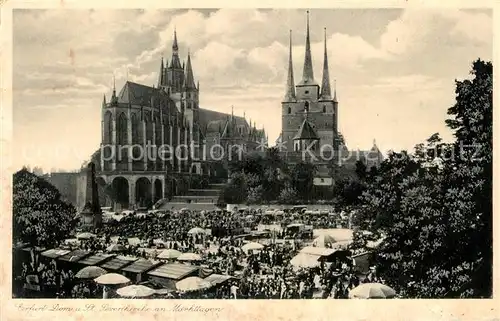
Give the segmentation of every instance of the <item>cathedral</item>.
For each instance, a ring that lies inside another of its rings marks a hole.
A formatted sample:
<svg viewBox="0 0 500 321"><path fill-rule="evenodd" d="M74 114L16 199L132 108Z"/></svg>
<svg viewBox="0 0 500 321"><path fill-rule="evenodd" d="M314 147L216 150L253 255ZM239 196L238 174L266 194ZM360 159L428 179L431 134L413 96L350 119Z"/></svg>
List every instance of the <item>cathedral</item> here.
<svg viewBox="0 0 500 321"><path fill-rule="evenodd" d="M250 152L267 145L267 138L264 128L256 128L255 123L249 122L243 117L200 108L200 83L195 81L191 57L188 52L186 61L181 61L176 32L174 31L171 60L161 59L157 86L149 86L127 81L118 93L114 85L112 94L108 102L105 95L102 103L101 148L92 158L97 164L97 175L100 186L110 186L119 208L149 207L160 200L169 200L188 191L193 176L213 179L219 177L223 182L228 176L220 162L233 152Z"/></svg>
<svg viewBox="0 0 500 321"><path fill-rule="evenodd" d="M295 85L292 55L292 34L290 30L289 55L286 90L281 106L282 119L282 131L276 143L280 150L283 157L290 163L295 163L303 161L316 163L318 170L318 174L314 181L315 185L332 185L334 178L330 170L331 162L335 162L341 167L352 169L356 161L360 160L368 167L377 166L382 160L382 156L376 144L368 151L349 151L346 146L343 137L338 129L338 100L335 86L332 94L330 80L327 49L326 28L324 38L324 46L323 69L321 85L315 81L311 51L310 39L309 12L307 12L307 17L304 64L301 80Z"/></svg>

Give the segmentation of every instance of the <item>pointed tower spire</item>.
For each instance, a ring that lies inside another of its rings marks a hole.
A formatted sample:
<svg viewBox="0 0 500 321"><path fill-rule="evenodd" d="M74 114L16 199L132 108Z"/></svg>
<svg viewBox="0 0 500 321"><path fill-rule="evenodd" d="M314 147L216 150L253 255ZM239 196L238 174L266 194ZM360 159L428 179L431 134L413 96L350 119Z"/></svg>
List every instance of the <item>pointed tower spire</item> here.
<svg viewBox="0 0 500 321"><path fill-rule="evenodd" d="M323 75L321 89L321 98L324 100L330 100L331 98L331 90L329 76L329 75L327 48L326 27L324 30L324 56Z"/></svg>
<svg viewBox="0 0 500 321"><path fill-rule="evenodd" d="M111 102L112 105L116 105L118 101L116 94L116 81L114 73L113 75L113 89L112 93Z"/></svg>
<svg viewBox="0 0 500 321"><path fill-rule="evenodd" d="M199 80L197 82L197 89L199 92L200 87Z"/></svg>
<svg viewBox="0 0 500 321"><path fill-rule="evenodd" d="M333 100L334 102L338 102L337 99L336 83L336 80L334 80L334 95Z"/></svg>
<svg viewBox="0 0 500 321"><path fill-rule="evenodd" d="M158 87L160 87L164 85L164 60L162 55L161 59L161 63L158 82Z"/></svg>
<svg viewBox="0 0 500 321"><path fill-rule="evenodd" d="M172 48L173 51L176 52L178 51L178 44L177 40L176 27L174 27L174 38Z"/></svg>
<svg viewBox="0 0 500 321"><path fill-rule="evenodd" d="M104 93L103 98L102 107L105 108L106 106L106 96Z"/></svg>
<svg viewBox="0 0 500 321"><path fill-rule="evenodd" d="M190 54L188 50L188 55L186 68L185 77L185 88L188 89L196 89L195 83L194 82L194 78L192 68Z"/></svg>
<svg viewBox="0 0 500 321"><path fill-rule="evenodd" d="M178 50L178 44L176 30L174 27L174 38L172 48L172 54L171 63L170 67L176 69L180 69L182 68L179 57Z"/></svg>
<svg viewBox="0 0 500 321"><path fill-rule="evenodd" d="M300 84L304 85L315 84L314 78L313 67L311 52L310 43L309 20L309 11L307 11L307 22L306 39L305 54L302 80Z"/></svg>
<svg viewBox="0 0 500 321"><path fill-rule="evenodd" d="M295 87L293 71L292 52L292 30L290 30L289 49L289 62L288 69L287 86L286 93L284 99L286 101L295 101L296 97L295 96Z"/></svg>

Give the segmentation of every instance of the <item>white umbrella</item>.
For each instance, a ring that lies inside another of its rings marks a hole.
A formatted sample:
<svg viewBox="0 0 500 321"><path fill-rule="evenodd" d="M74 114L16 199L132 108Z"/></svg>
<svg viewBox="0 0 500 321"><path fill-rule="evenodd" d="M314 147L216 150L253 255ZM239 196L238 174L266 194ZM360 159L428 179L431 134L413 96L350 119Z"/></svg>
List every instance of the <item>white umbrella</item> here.
<svg viewBox="0 0 500 321"><path fill-rule="evenodd" d="M182 253L181 252L174 249L167 249L163 251L157 256L157 259L175 259L182 255Z"/></svg>
<svg viewBox="0 0 500 321"><path fill-rule="evenodd" d="M78 240L79 239L91 239L96 237L96 235L92 233L86 232L82 233L81 233L76 236Z"/></svg>
<svg viewBox="0 0 500 321"><path fill-rule="evenodd" d="M318 266L321 264L318 260L319 256L307 255L309 254L298 253L290 262L290 264L295 267L309 268L313 268Z"/></svg>
<svg viewBox="0 0 500 321"><path fill-rule="evenodd" d="M326 248L336 242L335 238L333 236L326 234L322 234L313 241L313 244L318 247Z"/></svg>
<svg viewBox="0 0 500 321"><path fill-rule="evenodd" d="M204 229L197 227L193 228L188 231L188 234L204 234L206 233Z"/></svg>
<svg viewBox="0 0 500 321"><path fill-rule="evenodd" d="M126 250L125 246L124 246L120 244L113 244L108 247L107 247L106 251L109 252L122 252Z"/></svg>
<svg viewBox="0 0 500 321"><path fill-rule="evenodd" d="M183 253L185 254L181 254L177 259L177 260L182 261L201 261L202 259L202 258L199 254L193 253Z"/></svg>
<svg viewBox="0 0 500 321"><path fill-rule="evenodd" d="M246 252L250 251L251 250L260 250L264 248L264 245L263 245L259 243L254 242L250 242L242 246L241 249Z"/></svg>
<svg viewBox="0 0 500 321"><path fill-rule="evenodd" d="M364 283L351 290L349 293L349 298L354 299L354 298L361 299L380 299L393 298L396 294L395 290L388 286L384 285L380 283Z"/></svg>
<svg viewBox="0 0 500 321"><path fill-rule="evenodd" d="M117 290L116 293L123 297L132 297L136 298L143 297L148 297L156 293L156 291L155 290L143 285L130 285L125 287L124 287Z"/></svg>
<svg viewBox="0 0 500 321"><path fill-rule="evenodd" d="M212 286L213 285L209 282L204 280L198 277L189 277L187 278L182 280L176 283L176 288L180 291L196 291L206 289Z"/></svg>
<svg viewBox="0 0 500 321"><path fill-rule="evenodd" d="M124 284L130 282L130 279L120 274L114 273L109 273L98 277L93 280L97 283L105 285L111 285Z"/></svg>
<svg viewBox="0 0 500 321"><path fill-rule="evenodd" d="M100 267L94 266L88 266L77 272L78 273L74 276L77 278L84 279L93 279L98 277L107 273L108 272L104 269Z"/></svg>

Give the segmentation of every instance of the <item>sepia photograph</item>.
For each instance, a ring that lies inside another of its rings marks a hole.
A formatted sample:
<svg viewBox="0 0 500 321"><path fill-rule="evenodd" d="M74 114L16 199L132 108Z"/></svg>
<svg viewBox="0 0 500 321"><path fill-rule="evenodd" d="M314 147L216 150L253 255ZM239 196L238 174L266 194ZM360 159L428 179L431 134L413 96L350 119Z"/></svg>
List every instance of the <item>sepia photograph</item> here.
<svg viewBox="0 0 500 321"><path fill-rule="evenodd" d="M493 286L493 8L429 8L164 9L62 8L12 10L12 215L12 263L12 299L210 299L214 300L448 299L492 299Z"/></svg>

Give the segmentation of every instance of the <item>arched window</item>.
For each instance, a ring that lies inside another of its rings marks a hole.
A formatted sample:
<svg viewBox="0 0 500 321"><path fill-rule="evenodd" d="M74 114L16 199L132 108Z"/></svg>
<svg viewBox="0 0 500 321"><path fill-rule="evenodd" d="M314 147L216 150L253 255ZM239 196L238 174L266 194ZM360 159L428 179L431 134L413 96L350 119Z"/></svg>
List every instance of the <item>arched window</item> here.
<svg viewBox="0 0 500 321"><path fill-rule="evenodd" d="M162 143L162 138L161 133L162 135L161 123L160 118L161 117L157 116L155 118L155 136L156 140L155 145L160 146Z"/></svg>
<svg viewBox="0 0 500 321"><path fill-rule="evenodd" d="M139 119L137 115L138 114L133 113L131 117L131 125L132 139L132 143L135 144L140 144L142 141L142 137L141 132Z"/></svg>
<svg viewBox="0 0 500 321"><path fill-rule="evenodd" d="M112 144L113 122L112 124L112 113L109 111L105 113L104 120L104 142L102 143L108 144Z"/></svg>
<svg viewBox="0 0 500 321"><path fill-rule="evenodd" d="M118 117L116 129L117 135L117 141L118 145L127 145L128 143L128 136L127 119L124 113L120 113Z"/></svg>
<svg viewBox="0 0 500 321"><path fill-rule="evenodd" d="M305 103L304 111L307 112L309 111L309 103L307 100Z"/></svg>
<svg viewBox="0 0 500 321"><path fill-rule="evenodd" d="M291 114L291 107L288 107L288 114Z"/></svg>
<svg viewBox="0 0 500 321"><path fill-rule="evenodd" d="M152 121L151 112L147 111L144 113L146 125L146 142L154 143L153 140L153 125Z"/></svg>
<svg viewBox="0 0 500 321"><path fill-rule="evenodd" d="M323 113L326 113L326 106L323 106Z"/></svg>

